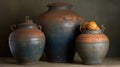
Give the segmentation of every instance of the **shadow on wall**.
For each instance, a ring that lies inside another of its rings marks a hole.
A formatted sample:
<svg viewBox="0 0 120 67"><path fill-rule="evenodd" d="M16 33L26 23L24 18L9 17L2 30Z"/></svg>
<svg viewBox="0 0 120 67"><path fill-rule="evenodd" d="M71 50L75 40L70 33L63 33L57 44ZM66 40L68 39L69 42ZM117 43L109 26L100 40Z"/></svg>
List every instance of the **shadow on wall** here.
<svg viewBox="0 0 120 67"><path fill-rule="evenodd" d="M119 5L120 7L120 1L118 0L75 0L60 0L64 2L68 2L72 4L73 4L73 10L80 14L83 17L88 21L90 20L94 20L100 24L104 24L106 28L105 33L110 39L110 49L108 53L108 56L111 57L120 57L120 52L119 54L120 48L120 43L118 37L120 33L119 29L120 23L119 16L120 10ZM23 18L27 15L31 16L33 19L47 10L47 9L46 5L52 2L55 2L59 0L56 0L24 0L10 0L12 1L5 0L1 0L0 3L0 14L1 12L0 19L0 57L12 56L9 50L8 43L8 39L9 35L12 31L11 32L10 27L11 25L20 23Z"/></svg>

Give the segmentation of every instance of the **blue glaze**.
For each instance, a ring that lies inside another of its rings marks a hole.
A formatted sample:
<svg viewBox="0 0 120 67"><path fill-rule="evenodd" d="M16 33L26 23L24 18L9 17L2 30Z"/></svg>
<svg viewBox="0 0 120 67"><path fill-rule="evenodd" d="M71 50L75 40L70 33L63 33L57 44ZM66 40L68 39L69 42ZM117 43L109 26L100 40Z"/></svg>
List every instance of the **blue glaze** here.
<svg viewBox="0 0 120 67"><path fill-rule="evenodd" d="M78 53L81 58L83 63L86 64L101 64L108 51L109 47L109 43L107 42L97 42L95 43L76 43L77 46L76 46Z"/></svg>
<svg viewBox="0 0 120 67"><path fill-rule="evenodd" d="M78 33L77 33L79 30L79 26L83 20L83 18L78 14L71 10L71 7L69 3L63 3L60 2L56 3L52 3L48 5L48 11L47 11L36 18L35 22L41 25L46 36L46 41L45 52L47 56L47 60L53 62L73 62L75 51L75 46L74 41Z"/></svg>
<svg viewBox="0 0 120 67"><path fill-rule="evenodd" d="M17 63L21 64L25 64L30 63L38 62L41 57L42 54L44 49L45 43L45 36L43 32L41 31L41 27L36 25L37 24L34 24L32 20L31 21L29 16L27 16L25 17L26 21L26 22L20 24L16 27L16 26L15 24L13 28L12 26L12 31L15 26L17 29L10 34L9 39L9 46L12 54L15 58L17 62Z"/></svg>
<svg viewBox="0 0 120 67"><path fill-rule="evenodd" d="M24 42L16 41L11 41L10 46L11 51L13 55L17 60L18 63L21 63L28 62L26 63L31 62L38 62L44 50L44 46L41 46L43 43L39 40L36 41L32 42L34 41L30 42L32 41L22 41Z"/></svg>
<svg viewBox="0 0 120 67"><path fill-rule="evenodd" d="M59 24L59 26L55 25L57 26L52 27L52 29L48 31L45 31L46 37L47 38L46 43L45 51L47 56L48 61L57 62L73 62L74 61L75 47L74 41L77 35L77 30L80 30L76 27L78 26L79 28L79 25L75 24L73 26L69 27L71 29L68 29L68 27L64 28L66 27L62 27L64 26ZM65 29L67 30L65 31L64 32Z"/></svg>

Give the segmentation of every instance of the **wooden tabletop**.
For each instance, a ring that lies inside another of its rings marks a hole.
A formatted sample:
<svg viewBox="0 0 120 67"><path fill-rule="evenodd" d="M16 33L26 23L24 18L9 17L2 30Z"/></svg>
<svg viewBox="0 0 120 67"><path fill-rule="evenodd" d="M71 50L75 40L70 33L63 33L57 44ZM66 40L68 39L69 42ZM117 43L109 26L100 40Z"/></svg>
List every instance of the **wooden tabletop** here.
<svg viewBox="0 0 120 67"><path fill-rule="evenodd" d="M101 63L103 64L95 65L86 65L80 64L82 63L78 60L73 63L52 63L44 61L41 61L37 63L32 64L22 65L16 64L16 63L15 59L11 58L0 58L0 67L120 67L120 58L105 58L103 62Z"/></svg>

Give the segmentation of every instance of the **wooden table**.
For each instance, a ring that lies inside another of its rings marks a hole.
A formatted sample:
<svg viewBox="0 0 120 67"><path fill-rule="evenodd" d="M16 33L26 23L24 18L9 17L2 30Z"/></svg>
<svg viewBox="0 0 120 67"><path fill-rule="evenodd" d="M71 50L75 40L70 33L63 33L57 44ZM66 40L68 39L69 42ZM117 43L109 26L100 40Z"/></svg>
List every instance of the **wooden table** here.
<svg viewBox="0 0 120 67"><path fill-rule="evenodd" d="M97 65L86 65L80 64L82 63L78 60L73 63L52 63L44 61L40 61L39 63L32 64L22 65L16 64L15 59L11 58L0 58L0 67L120 67L120 58L109 58L103 59L105 60L101 63L103 64Z"/></svg>

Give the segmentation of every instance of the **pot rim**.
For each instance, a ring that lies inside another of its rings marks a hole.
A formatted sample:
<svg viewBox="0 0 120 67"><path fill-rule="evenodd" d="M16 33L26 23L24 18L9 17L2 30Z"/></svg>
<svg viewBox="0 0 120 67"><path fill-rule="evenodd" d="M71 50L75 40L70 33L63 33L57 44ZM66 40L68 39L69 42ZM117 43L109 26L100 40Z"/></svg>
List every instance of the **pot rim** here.
<svg viewBox="0 0 120 67"><path fill-rule="evenodd" d="M88 34L99 34L103 33L103 30L81 30L81 33Z"/></svg>

